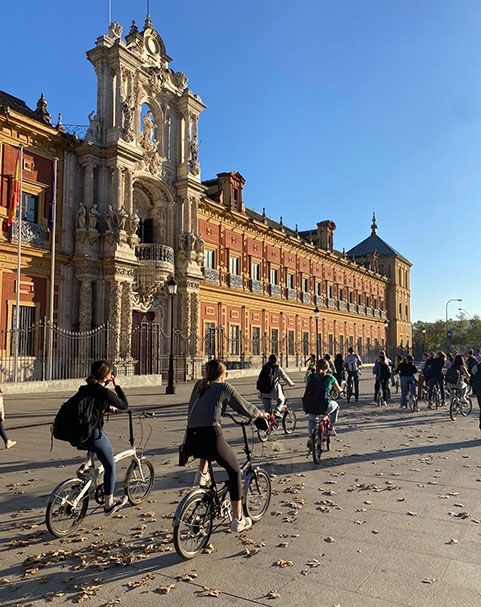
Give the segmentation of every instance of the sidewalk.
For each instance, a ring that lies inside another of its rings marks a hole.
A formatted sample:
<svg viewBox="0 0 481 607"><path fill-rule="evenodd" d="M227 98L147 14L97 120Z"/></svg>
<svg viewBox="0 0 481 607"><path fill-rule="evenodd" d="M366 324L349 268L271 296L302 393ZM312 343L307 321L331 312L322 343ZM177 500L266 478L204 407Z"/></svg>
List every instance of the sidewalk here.
<svg viewBox="0 0 481 607"><path fill-rule="evenodd" d="M274 491L268 514L245 535L228 534L224 525L213 533L209 552L188 563L179 561L171 541L171 520L177 504L194 479L195 463L184 469L176 466L177 445L182 441L190 386L180 386L177 394L169 397L146 388L127 390L135 407L158 407L158 415L134 427L138 441L146 443L146 456L153 462L156 473L155 488L147 502L137 507L127 506L112 518L105 518L93 502L80 531L70 538L54 539L48 535L44 522L46 501L54 486L74 473L80 459L78 451L57 440L51 454L48 427L24 425L10 434L19 443L12 449L1 452L0 499L0 604L4 607L59 605L78 601L96 607L160 605L170 607L186 607L196 600L204 606L243 607L278 605L285 607L313 604L325 607L478 607L481 599L481 509L479 493L481 478L480 437L477 406L469 417L452 422L445 407L430 412L422 402L420 413L401 412L397 395L387 408L370 406L372 378L361 381L361 398L359 404L341 402L341 415L331 452L324 454L318 467L306 455L306 420L300 405L301 385L291 391L290 398L298 417L298 429L287 437L281 432L265 445L253 440L254 460L269 471ZM6 401L7 422L27 424L32 416L45 420L63 398L56 394L23 402L11 396ZM117 453L127 446L126 416L110 417L107 430ZM243 461L238 429L226 423L226 437ZM254 393L252 379L234 382L245 395ZM116 494L120 494L126 466L118 465Z"/></svg>

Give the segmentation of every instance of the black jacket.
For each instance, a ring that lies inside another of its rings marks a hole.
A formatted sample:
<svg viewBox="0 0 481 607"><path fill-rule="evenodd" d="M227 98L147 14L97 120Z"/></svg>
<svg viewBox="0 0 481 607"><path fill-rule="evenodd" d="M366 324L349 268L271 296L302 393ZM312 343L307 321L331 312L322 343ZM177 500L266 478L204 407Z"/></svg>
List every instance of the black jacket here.
<svg viewBox="0 0 481 607"><path fill-rule="evenodd" d="M94 409L98 419L97 427L102 429L104 422L104 415L111 406L121 410L127 410L129 405L126 397L121 387L117 385L115 388L115 392L98 383L92 383L81 386L76 395L83 397L93 397L94 401Z"/></svg>

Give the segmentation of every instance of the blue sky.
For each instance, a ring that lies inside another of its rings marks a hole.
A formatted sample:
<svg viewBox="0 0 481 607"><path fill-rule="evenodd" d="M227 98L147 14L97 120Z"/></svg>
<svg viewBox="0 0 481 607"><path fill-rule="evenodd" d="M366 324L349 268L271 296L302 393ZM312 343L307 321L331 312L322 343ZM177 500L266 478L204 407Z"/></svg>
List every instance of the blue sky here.
<svg viewBox="0 0 481 607"><path fill-rule="evenodd" d="M462 297L462 303L449 304L450 316L454 316L459 305L472 315L481 313L481 287L475 262L478 257L481 223L481 4L478 0L244 0L170 1L151 0L151 15L172 59L171 68L187 73L191 87L208 105L200 120L200 157L204 180L222 171L237 170L246 178L245 200L249 206L305 230L326 218L336 221L335 247L348 249L369 235L372 211L376 212L380 236L412 262L412 321L444 318L446 301ZM108 0L88 0L78 3L57 0L13 2L6 0L2 8L1 56L0 88L34 105L41 91L45 91L52 116L61 111L65 124L87 124L87 115L95 106L95 76L84 54L107 28ZM112 18L128 30L132 19L143 25L146 1L112 0Z"/></svg>

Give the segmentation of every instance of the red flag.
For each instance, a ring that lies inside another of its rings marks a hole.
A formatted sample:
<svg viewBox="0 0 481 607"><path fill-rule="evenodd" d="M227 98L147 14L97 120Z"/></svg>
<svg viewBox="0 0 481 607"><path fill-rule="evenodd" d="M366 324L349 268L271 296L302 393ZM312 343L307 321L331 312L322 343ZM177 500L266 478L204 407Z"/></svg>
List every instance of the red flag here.
<svg viewBox="0 0 481 607"><path fill-rule="evenodd" d="M21 180L21 166L20 168L21 151L19 150L16 164L11 200L9 209L7 225L10 226L12 225L16 214L16 211L20 201L21 191L20 192L21 186L20 182Z"/></svg>

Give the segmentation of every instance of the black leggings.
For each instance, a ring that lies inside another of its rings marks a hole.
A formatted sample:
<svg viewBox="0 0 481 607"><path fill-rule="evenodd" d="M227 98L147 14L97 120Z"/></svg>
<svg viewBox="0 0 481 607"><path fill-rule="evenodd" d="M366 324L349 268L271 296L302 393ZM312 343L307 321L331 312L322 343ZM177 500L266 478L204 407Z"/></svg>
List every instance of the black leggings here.
<svg viewBox="0 0 481 607"><path fill-rule="evenodd" d="M187 448L190 454L197 458L201 458L217 462L222 467L226 470L229 479L228 482L229 494L232 501L237 501L241 499L242 485L240 467L234 452L224 439L221 427L207 427L189 428L187 431Z"/></svg>

